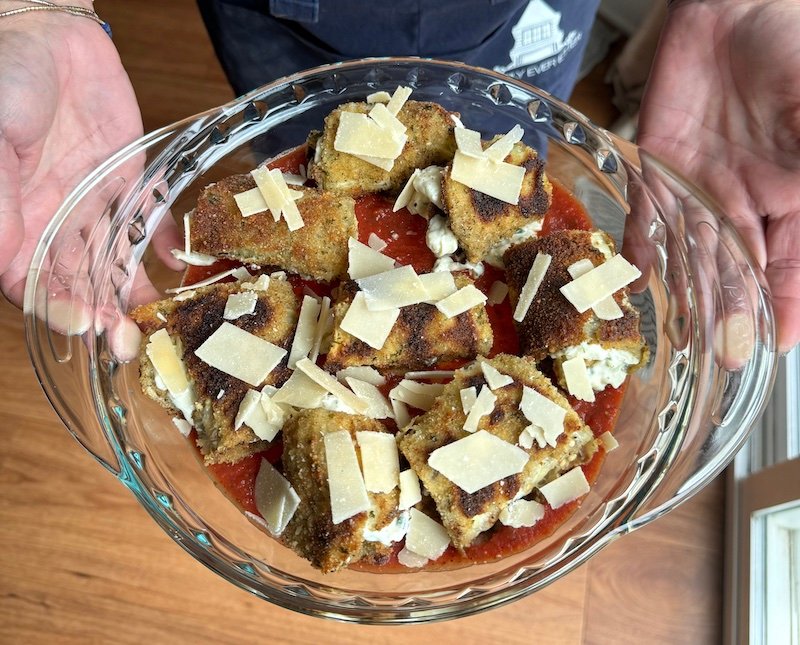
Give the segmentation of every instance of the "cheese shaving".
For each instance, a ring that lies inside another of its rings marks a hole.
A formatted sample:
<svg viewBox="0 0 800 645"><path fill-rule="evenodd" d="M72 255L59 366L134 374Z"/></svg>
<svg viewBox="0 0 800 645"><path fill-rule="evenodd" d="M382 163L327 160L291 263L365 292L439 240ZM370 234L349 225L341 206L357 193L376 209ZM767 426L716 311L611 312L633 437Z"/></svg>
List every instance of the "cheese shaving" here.
<svg viewBox="0 0 800 645"><path fill-rule="evenodd" d="M380 350L386 341L400 313L400 309L396 308L379 311L372 311L367 308L366 298L363 292L357 292L340 324L341 330L357 338L374 349Z"/></svg>
<svg viewBox="0 0 800 645"><path fill-rule="evenodd" d="M409 469L399 473L399 480L400 492L398 506L398 510L406 510L419 503L422 499L420 484L417 474L413 470Z"/></svg>
<svg viewBox="0 0 800 645"><path fill-rule="evenodd" d="M405 544L405 548L415 554L431 560L436 560L445 552L450 543L450 538L442 525L415 508L411 508L408 531Z"/></svg>
<svg viewBox="0 0 800 645"><path fill-rule="evenodd" d="M359 513L368 511L370 507L370 501L360 469L357 455L350 435L347 431L341 430L330 433L326 433L323 438L325 449L332 520L333 524L337 524Z"/></svg>
<svg viewBox="0 0 800 645"><path fill-rule="evenodd" d="M456 151L451 168L451 179L463 184L472 189L504 202L514 205L518 204L520 192L525 174L525 168L505 163L495 163L486 158L478 159L466 155L460 151Z"/></svg>
<svg viewBox="0 0 800 645"><path fill-rule="evenodd" d="M287 354L286 350L227 322L226 321L194 351L195 355L209 365L245 382L253 386L259 386Z"/></svg>
<svg viewBox="0 0 800 645"><path fill-rule="evenodd" d="M540 487L539 490L545 498L550 506L555 509L579 498L586 494L590 491L590 486L580 466L574 468L552 481Z"/></svg>
<svg viewBox="0 0 800 645"><path fill-rule="evenodd" d="M196 289L201 287L208 286L234 274L237 269L230 269L214 275L213 275L205 279L193 284L174 288L166 289L166 293L172 293L179 294Z"/></svg>
<svg viewBox="0 0 800 645"><path fill-rule="evenodd" d="M350 278L355 280L386 272L394 269L394 260L386 256L353 238L348 238L348 271Z"/></svg>
<svg viewBox="0 0 800 645"><path fill-rule="evenodd" d="M361 455L361 461L364 480L367 491L375 493L389 493L399 485L399 457L396 440L392 434L384 432L360 431L356 433Z"/></svg>
<svg viewBox="0 0 800 645"><path fill-rule="evenodd" d="M570 394L583 401L591 402L595 401L595 395L589 377L588 371L584 359L578 355L561 363L561 368Z"/></svg>
<svg viewBox="0 0 800 645"><path fill-rule="evenodd" d="M484 430L480 430L463 438L434 450L428 458L428 465L466 492L472 494L483 488L510 476L522 472L529 459L529 455L523 450Z"/></svg>
<svg viewBox="0 0 800 645"><path fill-rule="evenodd" d="M491 390L495 390L514 383L513 378L500 372L490 364L481 360L480 364L487 383Z"/></svg>
<svg viewBox="0 0 800 645"><path fill-rule="evenodd" d="M486 302L486 296L473 285L470 284L463 287L454 293L438 301L435 305L439 311L443 313L447 319L454 317Z"/></svg>
<svg viewBox="0 0 800 645"><path fill-rule="evenodd" d="M618 254L560 288L561 292L579 313L583 313L628 284L642 275L639 269L630 263L622 256Z"/></svg>
<svg viewBox="0 0 800 645"><path fill-rule="evenodd" d="M314 336L317 329L317 323L320 312L320 302L316 299L310 296L304 296L302 303L294 336L290 351L287 365L290 369L294 369L298 360L308 357L314 342Z"/></svg>
<svg viewBox="0 0 800 645"><path fill-rule="evenodd" d="M475 401L470 409L464 424L463 429L469 433L473 433L477 430L481 418L490 415L494 408L497 398L488 386L482 386L480 391Z"/></svg>
<svg viewBox="0 0 800 645"><path fill-rule="evenodd" d="M530 269L526 281L521 290L519 295L519 299L513 315L515 321L520 322L524 319L549 268L552 258L550 255L538 252Z"/></svg>
<svg viewBox="0 0 800 645"><path fill-rule="evenodd" d="M315 382L333 395L343 403L357 412L363 414L369 406L366 402L361 400L350 391L337 381L335 377L320 368L308 359L305 358L298 361L295 367Z"/></svg>
<svg viewBox="0 0 800 645"><path fill-rule="evenodd" d="M262 517L267 528L273 536L280 536L292 518L301 500L286 478L265 459L262 459L261 465L255 481L254 496L256 507Z"/></svg>
<svg viewBox="0 0 800 645"><path fill-rule="evenodd" d="M592 307L594 313L600 320L614 320L623 317L623 313L613 296L609 296L600 301ZM574 263L567 268L568 272L573 279L577 278L594 268L590 259L583 259Z"/></svg>

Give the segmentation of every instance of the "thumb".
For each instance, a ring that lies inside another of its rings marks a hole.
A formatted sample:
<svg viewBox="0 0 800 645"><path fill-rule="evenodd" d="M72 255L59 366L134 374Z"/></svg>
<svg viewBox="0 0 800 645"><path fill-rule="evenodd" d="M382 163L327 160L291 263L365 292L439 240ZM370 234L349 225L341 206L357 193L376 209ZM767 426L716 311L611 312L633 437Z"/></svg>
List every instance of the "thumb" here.
<svg viewBox="0 0 800 645"><path fill-rule="evenodd" d="M0 276L4 273L20 250L24 236L24 225L21 213L21 200L19 166L19 161L13 146L0 135Z"/></svg>

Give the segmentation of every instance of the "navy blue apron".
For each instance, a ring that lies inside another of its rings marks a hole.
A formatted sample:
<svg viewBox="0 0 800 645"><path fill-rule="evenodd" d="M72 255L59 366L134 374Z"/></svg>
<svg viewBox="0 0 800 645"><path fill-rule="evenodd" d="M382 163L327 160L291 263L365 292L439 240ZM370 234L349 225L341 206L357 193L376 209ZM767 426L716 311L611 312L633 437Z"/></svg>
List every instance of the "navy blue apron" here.
<svg viewBox="0 0 800 645"><path fill-rule="evenodd" d="M455 60L504 72L544 89L566 101L571 94L599 0L390 0L198 0L199 7L219 59L236 93L241 94L280 77L323 64L368 56L409 55Z"/></svg>

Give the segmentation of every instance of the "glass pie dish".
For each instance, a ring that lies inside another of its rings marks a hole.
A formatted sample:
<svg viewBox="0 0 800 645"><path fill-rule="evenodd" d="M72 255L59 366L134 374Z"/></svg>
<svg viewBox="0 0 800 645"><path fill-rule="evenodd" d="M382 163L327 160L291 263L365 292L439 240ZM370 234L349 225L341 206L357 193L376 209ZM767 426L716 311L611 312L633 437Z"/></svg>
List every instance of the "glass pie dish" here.
<svg viewBox="0 0 800 645"><path fill-rule="evenodd" d="M103 164L67 198L45 232L35 254L25 295L26 334L32 360L42 387L71 434L133 493L154 519L187 552L230 582L268 601L299 612L360 623L417 623L470 615L529 595L577 567L609 542L661 516L700 490L734 458L769 397L777 359L774 324L765 279L732 226L708 198L665 164L590 123L585 117L540 90L497 73L450 62L396 58L363 60L322 67L279 80L223 106L189 118L141 138ZM249 171L261 161L302 143L336 105L400 85L412 87L414 99L433 101L461 114L462 122L486 135L508 131L517 123L525 129L525 141L546 155L548 172L583 202L597 226L609 232L646 275L631 298L642 314L642 329L650 348L650 363L631 377L614 434L621 447L609 454L594 486L575 513L556 532L523 552L494 562L449 571L378 574L348 570L325 576L253 525L212 482L193 447L175 428L164 411L140 391L137 361L121 361L112 348L142 270L161 293L179 283L182 275L161 261L152 244L162 220L191 210L202 187L230 175Z"/></svg>

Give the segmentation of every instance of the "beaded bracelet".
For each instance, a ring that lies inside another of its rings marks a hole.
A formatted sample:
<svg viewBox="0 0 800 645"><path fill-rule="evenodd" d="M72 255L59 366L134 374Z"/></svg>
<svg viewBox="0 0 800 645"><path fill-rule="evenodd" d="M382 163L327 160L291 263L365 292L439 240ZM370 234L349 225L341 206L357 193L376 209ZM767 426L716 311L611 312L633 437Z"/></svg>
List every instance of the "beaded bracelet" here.
<svg viewBox="0 0 800 645"><path fill-rule="evenodd" d="M58 5L48 0L20 0L29 3L33 6L22 7L0 12L0 18L32 12L39 11L55 11L69 14L74 16L85 17L99 24L110 38L112 35L112 31L108 22L102 20L95 11L83 7L67 5Z"/></svg>

